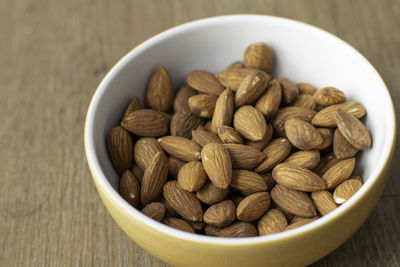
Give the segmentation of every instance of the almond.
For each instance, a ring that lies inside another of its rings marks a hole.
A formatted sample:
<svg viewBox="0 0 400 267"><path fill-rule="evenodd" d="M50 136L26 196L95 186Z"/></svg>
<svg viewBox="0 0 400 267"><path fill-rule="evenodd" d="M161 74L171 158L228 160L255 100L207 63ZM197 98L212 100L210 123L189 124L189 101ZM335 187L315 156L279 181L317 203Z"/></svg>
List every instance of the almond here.
<svg viewBox="0 0 400 267"><path fill-rule="evenodd" d="M199 190L205 183L207 180L207 176L201 162L197 161L193 161L186 163L179 171L179 172L177 180L182 189L192 192Z"/></svg>
<svg viewBox="0 0 400 267"><path fill-rule="evenodd" d="M207 181L203 187L198 191L196 193L197 198L202 202L206 204L211 205L220 201L226 198L228 194L229 190L229 188L223 189L216 187L211 181Z"/></svg>
<svg viewBox="0 0 400 267"><path fill-rule="evenodd" d="M192 141L194 141L202 147L209 143L218 143L222 144L222 142L220 138L216 135L213 133L203 130L192 130Z"/></svg>
<svg viewBox="0 0 400 267"><path fill-rule="evenodd" d="M260 165L255 168L256 173L263 173L267 172L286 159L289 154L290 154L292 146L288 139L284 138L278 138L274 140L264 149L263 154L265 155L265 159Z"/></svg>
<svg viewBox="0 0 400 267"><path fill-rule="evenodd" d="M267 189L269 190L273 188L276 183L277 182L273 179L272 174L272 172L267 172L269 173L262 174L261 176L267 185Z"/></svg>
<svg viewBox="0 0 400 267"><path fill-rule="evenodd" d="M289 188L301 191L310 192L326 189L326 185L324 181L318 175L311 171L306 168L290 163L283 163L277 165L272 172L273 177L276 182Z"/></svg>
<svg viewBox="0 0 400 267"><path fill-rule="evenodd" d="M195 222L187 220L185 221L196 231L201 231L204 227L205 229L205 225L207 225L203 222Z"/></svg>
<svg viewBox="0 0 400 267"><path fill-rule="evenodd" d="M333 151L335 155L338 159L344 159L352 157L356 155L359 150L349 143L346 139L341 133L339 129L334 130L333 145Z"/></svg>
<svg viewBox="0 0 400 267"><path fill-rule="evenodd" d="M186 165L184 164L186 163L178 159L173 157L169 157L168 160L168 172L171 177L177 179L180 168L184 166L182 165Z"/></svg>
<svg viewBox="0 0 400 267"><path fill-rule="evenodd" d="M267 87L269 79L270 79L269 75L264 72L256 71L246 76L247 77L243 80L235 94L235 105L237 108L248 104L251 104L257 100Z"/></svg>
<svg viewBox="0 0 400 267"><path fill-rule="evenodd" d="M132 99L125 110L123 117L124 118L129 114L134 111L142 109L141 102L140 104L140 99L136 96L132 98Z"/></svg>
<svg viewBox="0 0 400 267"><path fill-rule="evenodd" d="M193 114L189 111L182 111L175 113L172 117L171 123L170 127L171 135L184 137L190 139L192 136L192 130L195 130L198 126L203 124L204 120Z"/></svg>
<svg viewBox="0 0 400 267"><path fill-rule="evenodd" d="M134 146L134 159L137 165L144 171L149 164L150 164L154 157L158 152L164 153L161 147L158 143L156 139L151 137L144 137L142 138L141 138L137 141L136 142Z"/></svg>
<svg viewBox="0 0 400 267"><path fill-rule="evenodd" d="M219 232L223 229L222 228L211 225L206 225L204 231L206 235L211 236L216 236L214 237L218 236Z"/></svg>
<svg viewBox="0 0 400 267"><path fill-rule="evenodd" d="M349 143L358 149L363 150L370 148L372 143L371 136L369 132L362 122L361 122L354 116L348 112L338 109L335 113L337 125L339 130Z"/></svg>
<svg viewBox="0 0 400 267"><path fill-rule="evenodd" d="M148 109L143 109L141 110L137 110L131 113L124 117L121 123L122 126L129 131L139 136L155 137L164 135L168 132L168 128L169 124L167 117L162 113L154 110Z"/></svg>
<svg viewBox="0 0 400 267"><path fill-rule="evenodd" d="M340 160L336 158L336 157L333 153L329 153L322 156L321 157L320 161L317 167L316 167L312 170L320 176L322 176L327 170L340 161Z"/></svg>
<svg viewBox="0 0 400 267"><path fill-rule="evenodd" d="M205 223L219 227L224 227L232 224L233 222L236 218L236 206L234 202L230 200L226 200L216 204L215 204L211 206L205 211L203 219Z"/></svg>
<svg viewBox="0 0 400 267"><path fill-rule="evenodd" d="M212 120L207 121L204 125L204 130L211 132L212 132L212 128L211 130L212 126ZM215 113L214 116L212 117L215 117Z"/></svg>
<svg viewBox="0 0 400 267"><path fill-rule="evenodd" d="M289 104L295 101L297 98L299 94L299 91L296 84L295 84L287 78L283 77L277 77L276 80L280 83L282 90L282 102L285 104Z"/></svg>
<svg viewBox="0 0 400 267"><path fill-rule="evenodd" d="M228 187L231 181L232 173L232 165L229 153L223 145L215 143L210 143L205 145L201 151L201 155L203 166L208 176L214 185L219 188L224 189Z"/></svg>
<svg viewBox="0 0 400 267"><path fill-rule="evenodd" d="M255 68L269 73L272 69L273 59L272 54L270 49L265 43L261 42L257 42L257 43L250 44L246 49L243 58L244 63L245 67L250 68Z"/></svg>
<svg viewBox="0 0 400 267"><path fill-rule="evenodd" d="M240 107L234 114L233 123L235 129L243 136L248 139L252 141L257 141L262 140L265 135L266 131L266 122L261 112L253 107L248 105Z"/></svg>
<svg viewBox="0 0 400 267"><path fill-rule="evenodd" d="M253 221L259 218L269 209L270 203L270 196L268 192L259 192L250 195L244 198L239 204L237 208L237 218L242 221Z"/></svg>
<svg viewBox="0 0 400 267"><path fill-rule="evenodd" d="M260 151L263 151L265 148L270 142L272 138L273 133L273 129L271 124L267 124L266 131L266 133L262 140L258 141L256 141L246 140L246 145L249 146L250 146Z"/></svg>
<svg viewBox="0 0 400 267"><path fill-rule="evenodd" d="M168 217L175 217L177 214L176 213L170 205L166 200L164 197L162 197L161 202L164 205L165 209L165 216Z"/></svg>
<svg viewBox="0 0 400 267"><path fill-rule="evenodd" d="M232 174L232 178L231 185L234 188L239 190L245 195L249 195L258 192L266 191L268 187L266 183L262 177L258 174L250 171L244 170L233 170Z"/></svg>
<svg viewBox="0 0 400 267"><path fill-rule="evenodd" d="M363 180L361 176L359 175L356 175L352 176L348 179L354 179L360 181L362 184L363 182Z"/></svg>
<svg viewBox="0 0 400 267"><path fill-rule="evenodd" d="M357 191L361 188L362 184L359 180L354 179L350 179L345 181L338 185L334 191L333 196L334 201L338 204L342 204L352 197Z"/></svg>
<svg viewBox="0 0 400 267"><path fill-rule="evenodd" d="M313 95L315 93L315 89L311 84L307 83L298 83L297 86L299 90L299 94L301 95L302 94L306 94Z"/></svg>
<svg viewBox="0 0 400 267"><path fill-rule="evenodd" d="M153 158L153 159L144 172L143 178L141 186L140 196L142 205L145 205L157 199L160 195L164 184L167 178L168 174L168 159L164 153L158 152Z"/></svg>
<svg viewBox="0 0 400 267"><path fill-rule="evenodd" d="M292 153L285 161L285 163L289 163L294 164L301 167L307 168L307 169L311 170L317 166L320 160L320 155L319 151L315 150L311 150L313 151L300 151Z"/></svg>
<svg viewBox="0 0 400 267"><path fill-rule="evenodd" d="M218 97L214 95L201 94L199 95L195 95L190 97L188 101L192 114L204 118L212 118L214 111L216 102L218 98Z"/></svg>
<svg viewBox="0 0 400 267"><path fill-rule="evenodd" d="M257 230L254 225L250 223L242 222L238 222L230 226L224 228L217 233L217 236L220 237L231 238L250 237L257 236L258 234Z"/></svg>
<svg viewBox="0 0 400 267"><path fill-rule="evenodd" d="M220 139L221 139L223 143L244 144L243 143L243 139L239 132L238 132L233 128L229 126L220 126L217 131Z"/></svg>
<svg viewBox="0 0 400 267"><path fill-rule="evenodd" d="M264 154L258 150L252 147L244 145L238 144L224 144L223 146L226 148L230 155L230 157L232 164L232 168L235 169L252 169L264 160Z"/></svg>
<svg viewBox="0 0 400 267"><path fill-rule="evenodd" d="M217 100L212 120L211 127L212 132L217 133L217 129L221 126L226 125L230 125L232 120L234 109L234 96L231 90L229 88L227 89L221 93Z"/></svg>
<svg viewBox="0 0 400 267"><path fill-rule="evenodd" d="M346 95L340 90L334 87L325 87L316 91L313 95L314 100L319 104L323 105L328 106L335 104L343 103L346 99Z"/></svg>
<svg viewBox="0 0 400 267"><path fill-rule="evenodd" d="M342 109L344 111L348 112L354 116L359 119L363 117L366 113L365 108L359 103L355 101L346 101L346 102L329 106L323 109L316 114L312 120L312 124L317 126L326 127L336 127L337 123L336 121L336 117L335 113L338 109Z"/></svg>
<svg viewBox="0 0 400 267"><path fill-rule="evenodd" d="M323 216L329 213L338 207L335 203L332 195L333 194L326 190L322 190L320 191L312 192L311 197L314 202L317 209L319 213Z"/></svg>
<svg viewBox="0 0 400 267"><path fill-rule="evenodd" d="M272 119L271 123L274 129L275 134L276 134L281 137L285 136L285 122L289 119L299 119L307 122L311 122L311 121L316 113L316 112L312 110L299 107L286 107L278 110L275 117Z"/></svg>
<svg viewBox="0 0 400 267"><path fill-rule="evenodd" d="M110 154L111 161L116 171L120 174L131 167L132 159L132 146L133 141L129 133L125 129L120 126L116 126L108 133L107 140L107 145L109 156Z"/></svg>
<svg viewBox="0 0 400 267"><path fill-rule="evenodd" d="M298 228L299 227L307 224L318 219L319 218L321 218L318 216L316 216L312 218L301 218L303 219L291 224L285 228L285 232L286 231Z"/></svg>
<svg viewBox="0 0 400 267"><path fill-rule="evenodd" d="M243 68L245 67L243 63L244 62L237 61L232 63L225 69L227 70L231 70Z"/></svg>
<svg viewBox="0 0 400 267"><path fill-rule="evenodd" d="M165 136L158 139L158 142L165 151L170 155L178 159L186 162L190 161L199 160L201 157L200 150L201 152L201 147L194 142L188 139L182 137L174 136Z"/></svg>
<svg viewBox="0 0 400 267"><path fill-rule="evenodd" d="M195 233L195 232L191 226L186 222L183 220L176 218L164 218L162 221L164 224L174 228L180 230L191 233Z"/></svg>
<svg viewBox="0 0 400 267"><path fill-rule="evenodd" d="M174 112L186 111L190 110L188 102L188 100L191 96L196 95L196 91L194 89L187 85L183 85L176 93L175 98L173 104L173 108Z"/></svg>
<svg viewBox="0 0 400 267"><path fill-rule="evenodd" d="M165 214L165 207L162 203L158 202L154 202L147 204L141 211L142 213L151 218L157 221L161 221L163 218Z"/></svg>
<svg viewBox="0 0 400 267"><path fill-rule="evenodd" d="M139 204L140 196L140 187L138 182L136 178L132 172L128 170L126 170L122 175L120 182L120 192L122 197L129 203L136 208Z"/></svg>
<svg viewBox="0 0 400 267"><path fill-rule="evenodd" d="M214 75L206 71L202 70L196 70L188 74L186 80L189 86L201 92L208 94L215 95L219 95L224 91L224 87L217 79Z"/></svg>
<svg viewBox="0 0 400 267"><path fill-rule="evenodd" d="M173 103L174 97L174 90L171 78L168 72L164 67L160 66L152 75L149 80L146 91L146 103L148 107L155 110L164 112L168 112L171 108Z"/></svg>
<svg viewBox="0 0 400 267"><path fill-rule="evenodd" d="M260 219L257 226L260 236L274 234L274 233L278 233L284 231L288 224L284 214L278 210L276 209L271 209L262 217Z"/></svg>
<svg viewBox="0 0 400 267"><path fill-rule="evenodd" d="M226 87L231 89L232 90L236 91L239 87L242 82L245 78L246 76L255 71L257 71L257 69L249 68L238 68L231 70L227 70L217 74L216 77L221 84Z"/></svg>
<svg viewBox="0 0 400 267"><path fill-rule="evenodd" d="M281 103L282 93L281 87L279 82L275 79L269 81L268 87L264 94L262 94L255 104L255 107L262 112L267 120L269 120L275 115L278 110Z"/></svg>
<svg viewBox="0 0 400 267"><path fill-rule="evenodd" d="M316 108L316 103L312 95L306 94L300 94L296 100L290 105L292 106L305 108L313 110Z"/></svg>
<svg viewBox="0 0 400 267"><path fill-rule="evenodd" d="M323 140L323 141L320 145L316 147L316 150L324 150L328 148L332 145L333 139L333 137L332 130L328 128L317 128Z"/></svg>
<svg viewBox="0 0 400 267"><path fill-rule="evenodd" d="M143 178L144 172L137 164L134 164L131 169L132 172L139 182L140 183L141 183Z"/></svg>
<svg viewBox="0 0 400 267"><path fill-rule="evenodd" d="M199 201L194 194L183 189L179 185L177 181L169 181L164 185L163 192L164 196L167 201L171 206L179 215L188 220L193 221L202 221L203 213L202 207Z"/></svg>
<svg viewBox="0 0 400 267"><path fill-rule="evenodd" d="M285 129L286 135L290 142L296 147L303 150L310 150L315 148L322 144L323 140L321 135L315 127L309 123L302 120L296 119L288 119L285 124Z"/></svg>
<svg viewBox="0 0 400 267"><path fill-rule="evenodd" d="M277 183L271 191L271 197L274 202L280 207L289 213L303 217L313 217L317 215L315 205L310 197L307 193L288 188Z"/></svg>
<svg viewBox="0 0 400 267"><path fill-rule="evenodd" d="M354 169L355 165L355 158L348 158L350 159L341 160L330 168L322 175L322 179L326 182L327 186L327 189L330 190L334 189L334 188L345 180L347 180L351 175Z"/></svg>

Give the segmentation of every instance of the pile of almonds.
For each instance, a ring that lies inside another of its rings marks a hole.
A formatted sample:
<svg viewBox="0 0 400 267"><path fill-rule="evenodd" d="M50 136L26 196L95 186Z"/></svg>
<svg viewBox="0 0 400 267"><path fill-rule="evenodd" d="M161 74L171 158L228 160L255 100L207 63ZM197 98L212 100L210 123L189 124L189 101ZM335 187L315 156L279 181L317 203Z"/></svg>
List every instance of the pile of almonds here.
<svg viewBox="0 0 400 267"><path fill-rule="evenodd" d="M243 62L234 62L225 70L215 75L203 70L192 71L186 78L187 83L175 93L170 75L165 68L159 67L150 77L146 91L146 106L144 110L138 98L134 97L126 109L120 125L110 131L107 138L108 149L113 166L121 176L120 192L124 199L150 217L172 227L188 232L221 237L246 237L271 234L296 228L326 215L350 198L362 185L361 177L353 174L357 151L369 148L372 142L370 134L360 120L366 112L363 106L355 101L347 101L344 93L335 87L326 87L315 90L312 85L305 83L295 84L285 77L270 78L273 61L270 49L265 43L255 43L248 46L244 54Z"/></svg>

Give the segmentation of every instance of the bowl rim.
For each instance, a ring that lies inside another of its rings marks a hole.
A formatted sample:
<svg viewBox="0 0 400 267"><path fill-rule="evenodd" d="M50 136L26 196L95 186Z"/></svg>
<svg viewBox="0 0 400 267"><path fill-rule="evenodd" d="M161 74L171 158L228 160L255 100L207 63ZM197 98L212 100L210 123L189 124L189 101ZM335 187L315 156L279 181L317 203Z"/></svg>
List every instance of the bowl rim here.
<svg viewBox="0 0 400 267"><path fill-rule="evenodd" d="M330 33L315 26L295 20L281 17L265 15L241 14L236 15L228 15L205 18L188 22L171 28L153 36L132 49L119 60L104 77L96 89L89 105L85 122L84 133L84 145L88 164L98 191L103 191L111 200L131 217L150 227L152 230L167 236L194 243L221 246L250 246L285 240L306 235L343 216L350 208L361 200L373 187L377 182L382 173L390 162L391 157L394 151L396 139L396 123L395 112L393 102L389 91L383 80L377 71L367 59L358 51L346 42ZM385 90L384 92L388 101L388 108L391 114L386 114L391 129L388 129L384 146L383 155L377 163L377 167L371 174L368 179L354 196L342 205L330 213L304 226L288 231L265 236L250 237L242 238L221 238L189 233L178 230L151 219L125 201L109 182L101 169L100 164L95 152L93 137L93 124L99 101L107 88L109 83L114 75L120 71L130 60L134 56L153 44L165 38L170 37L183 31L187 31L208 24L227 22L232 20L255 21L259 20L262 21L268 20L286 24L293 24L290 26L300 27L315 32L323 37L339 44L345 49L359 57L370 70L377 75L375 77Z"/></svg>

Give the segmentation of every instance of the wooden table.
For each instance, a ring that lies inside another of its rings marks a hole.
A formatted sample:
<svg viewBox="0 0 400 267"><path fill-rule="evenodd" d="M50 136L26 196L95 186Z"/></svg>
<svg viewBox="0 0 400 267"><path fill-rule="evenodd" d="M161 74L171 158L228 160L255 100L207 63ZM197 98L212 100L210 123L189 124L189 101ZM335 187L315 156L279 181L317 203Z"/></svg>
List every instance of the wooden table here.
<svg viewBox="0 0 400 267"><path fill-rule="evenodd" d="M86 111L97 84L116 61L132 48L155 34L178 24L205 17L228 14L247 13L267 14L292 18L318 26L342 38L364 54L378 70L389 87L397 109L399 110L400 86L400 0L372 1L323 1L319 0L307 1L212 1L164 1L160 0L132 1L18 0L14 1L0 0L0 82L0 171L1 175L0 200L0 266L165 266L163 262L153 257L132 242L119 228L108 214L97 193L86 163L83 144L83 128ZM400 153L396 152L389 183L375 210L358 232L340 248L314 265L319 266L400 266L400 168Z"/></svg>

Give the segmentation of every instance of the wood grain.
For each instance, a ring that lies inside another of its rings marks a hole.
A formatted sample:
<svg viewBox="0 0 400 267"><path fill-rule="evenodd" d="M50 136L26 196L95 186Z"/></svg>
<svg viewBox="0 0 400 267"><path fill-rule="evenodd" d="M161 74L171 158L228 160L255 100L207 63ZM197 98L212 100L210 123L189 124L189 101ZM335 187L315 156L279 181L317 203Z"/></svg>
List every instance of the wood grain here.
<svg viewBox="0 0 400 267"><path fill-rule="evenodd" d="M0 266L166 266L163 262L156 259L136 245L121 231L108 214L96 192L85 160L83 144L83 128L86 111L95 88L105 74L117 60L133 47L155 34L176 25L193 20L216 15L244 13L267 14L292 18L321 27L347 41L367 57L380 73L387 84L398 111L400 100L400 48L400 1L394 0L374 1L331 1L327 0L293 1L254 0L250 1L198 1L174 1L148 0L124 1L30 0L8 1L2 0L0 4L0 61L2 68L0 72L0 148L0 171L1 175L0 200ZM359 231L341 247L313 266L345 266L349 265L400 266L400 241L395 234L400 232L398 213L400 206L400 169L395 167L400 163L400 153L397 149L388 185L376 209Z"/></svg>

